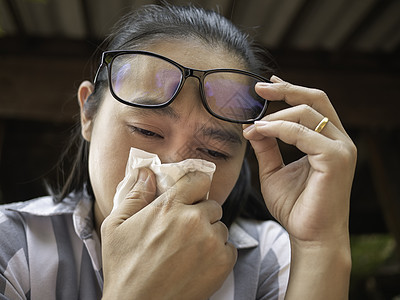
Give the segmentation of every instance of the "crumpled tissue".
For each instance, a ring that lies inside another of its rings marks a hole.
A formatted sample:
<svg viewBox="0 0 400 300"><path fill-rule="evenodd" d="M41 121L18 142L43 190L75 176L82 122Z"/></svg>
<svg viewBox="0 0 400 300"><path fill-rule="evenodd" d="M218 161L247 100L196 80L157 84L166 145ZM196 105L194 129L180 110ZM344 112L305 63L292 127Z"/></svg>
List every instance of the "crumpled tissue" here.
<svg viewBox="0 0 400 300"><path fill-rule="evenodd" d="M135 148L131 148L125 172L125 178L118 184L114 198L114 209L121 203L137 181L139 169L143 167L147 167L155 173L157 189L156 192L156 196L159 196L186 174L190 172L199 171L203 172L208 175L211 180L216 168L215 163L200 159L187 159L179 162L162 164L160 158L155 154L151 153Z"/></svg>

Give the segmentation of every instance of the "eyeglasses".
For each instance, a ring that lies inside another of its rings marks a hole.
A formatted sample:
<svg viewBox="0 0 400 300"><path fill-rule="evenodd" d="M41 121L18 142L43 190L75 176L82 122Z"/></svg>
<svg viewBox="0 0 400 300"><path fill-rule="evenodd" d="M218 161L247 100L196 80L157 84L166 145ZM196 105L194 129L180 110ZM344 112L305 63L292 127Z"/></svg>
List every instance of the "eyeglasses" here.
<svg viewBox="0 0 400 300"><path fill-rule="evenodd" d="M237 123L250 123L262 118L267 108L268 101L257 95L255 91L256 82L270 82L269 80L251 72L234 69L222 69L200 70L185 67L170 59L157 54L145 51L123 51L109 51L103 52L100 66L97 72L94 82L98 79L101 68L106 65L108 72L108 81L111 93L115 99L122 103L130 106L146 108L160 108L169 105L178 95L188 77L196 77L199 81L199 90L202 103L206 110L215 117L227 121Z"/></svg>

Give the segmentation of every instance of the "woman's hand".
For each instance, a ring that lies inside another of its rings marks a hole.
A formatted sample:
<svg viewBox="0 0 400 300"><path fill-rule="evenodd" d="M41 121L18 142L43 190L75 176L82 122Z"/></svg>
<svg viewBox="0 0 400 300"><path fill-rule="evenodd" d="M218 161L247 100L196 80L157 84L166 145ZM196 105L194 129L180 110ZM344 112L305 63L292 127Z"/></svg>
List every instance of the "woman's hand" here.
<svg viewBox="0 0 400 300"><path fill-rule="evenodd" d="M325 265L321 261L328 259L343 267L343 272L348 275L341 278L348 278L350 256L348 230L349 206L350 194L356 161L356 148L344 129L334 109L325 93L321 91L297 86L284 82L276 77L271 77L272 84L260 84L256 86L257 93L270 101L283 100L293 107L271 114L244 130L244 135L251 143L259 163L259 171L262 193L268 208L272 214L289 233L292 247L292 258L290 284L296 278L296 284L304 285L307 277L307 268L327 282L332 278L322 276L331 266ZM295 146L306 154L303 158L288 165L284 165L276 138ZM313 130L325 116L330 120L320 133ZM310 287L314 291L318 281L310 278ZM306 264L308 260L317 264L316 269ZM337 293L330 296L339 300ZM314 299L308 294L303 294L308 299ZM301 297L301 292L296 299L307 299ZM302 275L294 276L299 270Z"/></svg>
<svg viewBox="0 0 400 300"><path fill-rule="evenodd" d="M139 179L124 201L104 220L101 229L104 282L103 299L207 299L220 287L233 268L236 261L236 250L231 244L227 243L228 231L225 225L219 221L222 216L222 208L216 201L204 200L210 186L210 178L201 172L190 173L181 178L174 186L154 200L156 188L154 175L149 169L140 169Z"/></svg>

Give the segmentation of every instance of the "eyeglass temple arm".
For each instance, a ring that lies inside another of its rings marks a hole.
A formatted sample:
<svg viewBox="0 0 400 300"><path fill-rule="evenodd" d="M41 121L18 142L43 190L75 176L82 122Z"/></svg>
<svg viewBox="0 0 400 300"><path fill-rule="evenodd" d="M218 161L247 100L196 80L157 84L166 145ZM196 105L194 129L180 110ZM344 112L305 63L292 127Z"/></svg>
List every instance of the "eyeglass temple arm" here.
<svg viewBox="0 0 400 300"><path fill-rule="evenodd" d="M95 84L97 80L103 66L104 66L104 62L102 62L98 68L95 75L93 82L93 84Z"/></svg>

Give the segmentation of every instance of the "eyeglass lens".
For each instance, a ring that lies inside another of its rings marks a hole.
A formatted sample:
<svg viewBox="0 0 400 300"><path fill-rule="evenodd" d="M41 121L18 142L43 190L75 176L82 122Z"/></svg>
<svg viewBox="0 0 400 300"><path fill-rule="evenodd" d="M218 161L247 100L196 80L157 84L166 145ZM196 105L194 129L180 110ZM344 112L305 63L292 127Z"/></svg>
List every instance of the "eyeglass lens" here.
<svg viewBox="0 0 400 300"><path fill-rule="evenodd" d="M255 85L259 80L248 75L238 73L224 72L215 72L207 75L204 79L204 91L208 106L215 114L231 120L244 121L255 119L260 115L264 108L265 100L255 93Z"/></svg>
<svg viewBox="0 0 400 300"><path fill-rule="evenodd" d="M159 105L164 103L172 98L179 86L182 76L180 69L168 62L159 58L152 56L140 54L124 54L116 57L112 63L111 72L111 83L113 91L118 97L127 102L145 105Z"/></svg>
<svg viewBox="0 0 400 300"><path fill-rule="evenodd" d="M182 72L178 67L160 58L149 55L141 54L123 54L115 57L111 67L111 83L112 89L118 97L127 102L149 106L156 106L168 102L176 93L182 80ZM243 74L230 72L215 72L207 74L204 79L203 86L204 97L208 107L213 113L224 118L236 121L245 121L257 118L263 110L266 101L255 93L254 89L255 85L259 80L251 76Z"/></svg>

